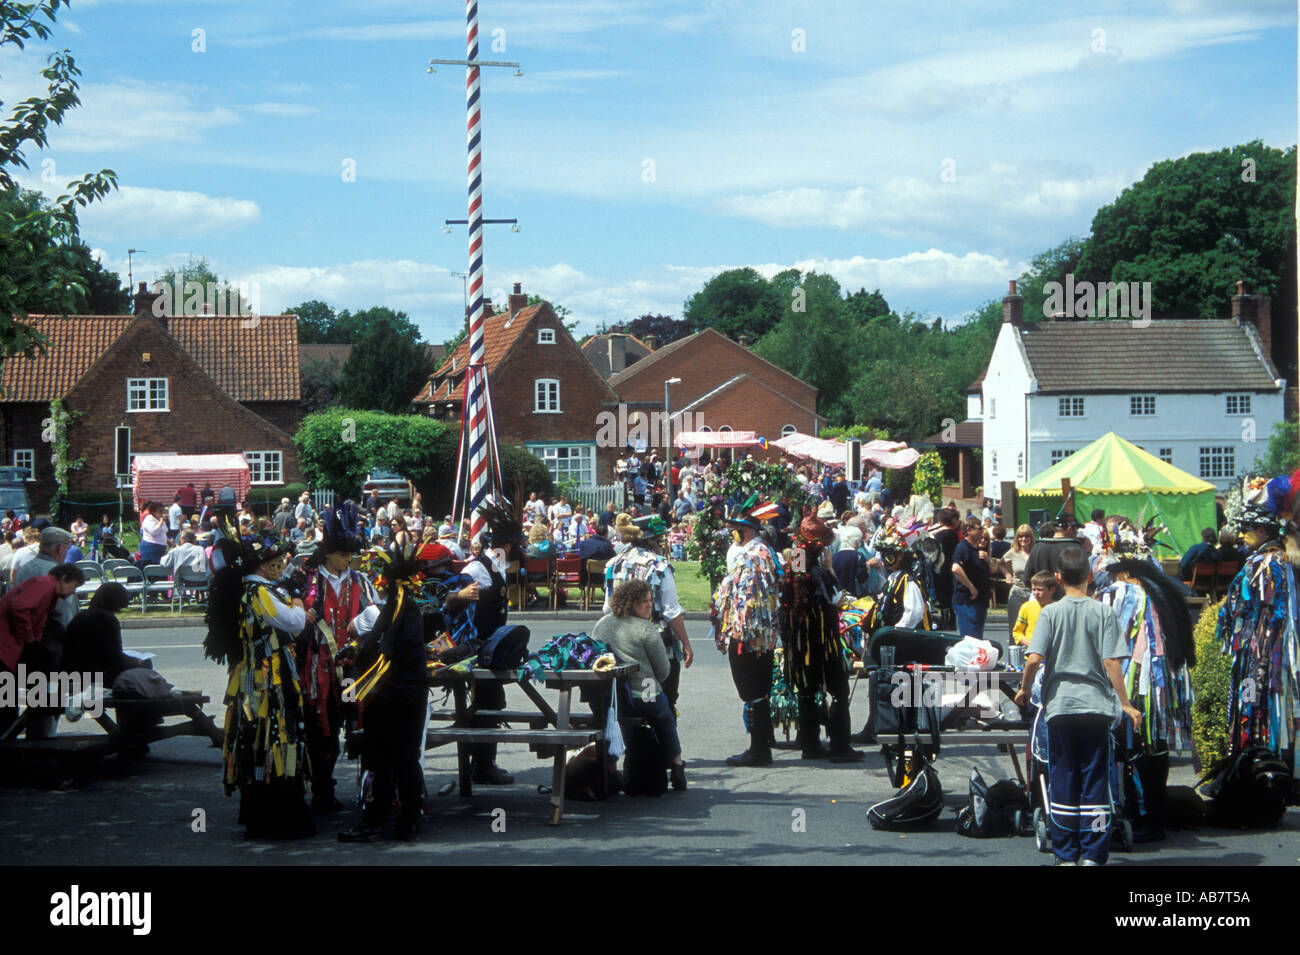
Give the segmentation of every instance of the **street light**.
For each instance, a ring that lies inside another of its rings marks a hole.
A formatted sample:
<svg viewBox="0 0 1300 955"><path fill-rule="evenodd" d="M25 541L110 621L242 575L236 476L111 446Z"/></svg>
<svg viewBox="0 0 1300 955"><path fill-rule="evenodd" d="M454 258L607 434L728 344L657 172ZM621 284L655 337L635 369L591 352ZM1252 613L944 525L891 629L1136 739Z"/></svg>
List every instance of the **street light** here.
<svg viewBox="0 0 1300 955"><path fill-rule="evenodd" d="M664 410L665 416L664 420L666 449L665 470L667 474L667 483L668 501L670 508L674 506L675 502L673 486L672 464L673 460L672 451L671 420L669 400L669 386L682 382L678 376L664 381Z"/></svg>

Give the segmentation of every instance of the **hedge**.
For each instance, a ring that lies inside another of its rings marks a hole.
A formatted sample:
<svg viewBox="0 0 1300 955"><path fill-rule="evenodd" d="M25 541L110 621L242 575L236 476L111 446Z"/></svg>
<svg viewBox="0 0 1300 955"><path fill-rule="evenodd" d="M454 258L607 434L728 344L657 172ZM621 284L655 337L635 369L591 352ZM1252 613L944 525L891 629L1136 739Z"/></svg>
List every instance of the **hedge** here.
<svg viewBox="0 0 1300 955"><path fill-rule="evenodd" d="M1217 619L1224 600L1206 606L1194 627L1194 642L1197 662L1191 673L1194 700L1192 712L1192 733L1195 753L1201 769L1206 769L1230 753L1230 731L1228 720L1231 697L1231 659L1220 648L1217 636Z"/></svg>

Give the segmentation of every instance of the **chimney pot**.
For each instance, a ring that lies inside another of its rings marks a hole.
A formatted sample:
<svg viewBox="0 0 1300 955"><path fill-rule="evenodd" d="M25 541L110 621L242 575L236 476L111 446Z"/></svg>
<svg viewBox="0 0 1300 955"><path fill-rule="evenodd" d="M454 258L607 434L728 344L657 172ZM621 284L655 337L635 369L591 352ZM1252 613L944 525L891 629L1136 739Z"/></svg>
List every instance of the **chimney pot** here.
<svg viewBox="0 0 1300 955"><path fill-rule="evenodd" d="M1245 294L1244 285L1244 280L1236 280L1236 294L1241 295Z"/></svg>
<svg viewBox="0 0 1300 955"><path fill-rule="evenodd" d="M653 353L657 348L657 336L653 334L648 334L644 336L644 342L649 350Z"/></svg>
<svg viewBox="0 0 1300 955"><path fill-rule="evenodd" d="M527 296L522 293L522 287L521 283L517 282L513 284L513 292L508 298L507 302L509 314L512 318L521 309L527 306Z"/></svg>
<svg viewBox="0 0 1300 955"><path fill-rule="evenodd" d="M750 346L750 339L748 335L742 332L739 337L739 343L742 348L748 349Z"/></svg>
<svg viewBox="0 0 1300 955"><path fill-rule="evenodd" d="M1003 323L1019 327L1024 326L1023 311L1023 298L1017 291L1015 280L1009 280L1009 294L1003 298Z"/></svg>

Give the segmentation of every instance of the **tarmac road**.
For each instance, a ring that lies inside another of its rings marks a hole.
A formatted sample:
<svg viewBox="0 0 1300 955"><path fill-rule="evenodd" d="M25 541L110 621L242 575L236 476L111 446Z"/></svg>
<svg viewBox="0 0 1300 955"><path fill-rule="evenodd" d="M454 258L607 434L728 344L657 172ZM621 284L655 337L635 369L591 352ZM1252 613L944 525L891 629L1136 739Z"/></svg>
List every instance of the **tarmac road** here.
<svg viewBox="0 0 1300 955"><path fill-rule="evenodd" d="M473 798L431 795L455 778L455 749L444 747L427 753L428 815L419 843L343 846L335 835L353 823L353 812L318 818L320 832L312 839L278 845L246 842L236 821L238 799L224 797L220 785L220 752L199 738L183 737L154 744L147 758L128 764L106 761L103 776L71 791L0 787L0 817L6 821L6 863L47 865L398 864L473 863L665 865L766 863L804 865L1037 865L1051 859L1036 852L1032 838L977 840L960 837L952 830L956 812L966 802L969 771L976 766L990 783L1013 775L1010 759L991 742L945 745L937 764L947 796L945 815L927 832L903 834L873 831L866 822L866 809L892 793L878 748L869 748L867 762L847 765L802 761L796 751L782 750L770 768L741 770L725 766L724 759L747 745L737 699L725 661L707 639L705 622L691 622L689 629L698 656L681 681L680 723L690 789L653 798L614 797L605 803L568 802L563 826L550 827L547 800L536 788L550 783L550 761L539 760L522 745L502 746L498 762L517 777L512 787L476 787ZM1280 831L1248 833L1210 829L1174 833L1163 843L1112 856L1114 866L1294 865L1300 858L1300 811L1291 809ZM202 629L126 629L127 648L155 653L155 667L179 688L201 690L212 698L207 712L220 715L225 670L202 657ZM552 635L584 629L583 622L528 616L534 647ZM341 800L356 798L356 762L344 762L336 770ZM1175 758L1170 783L1193 782L1189 758ZM865 682L852 705L854 729L866 722ZM510 708L529 706L518 688L508 689ZM988 636L1005 641L1005 622L990 624ZM196 810L203 810L205 831L195 832ZM493 821L504 819L505 831L493 831ZM87 721L72 731L96 731Z"/></svg>

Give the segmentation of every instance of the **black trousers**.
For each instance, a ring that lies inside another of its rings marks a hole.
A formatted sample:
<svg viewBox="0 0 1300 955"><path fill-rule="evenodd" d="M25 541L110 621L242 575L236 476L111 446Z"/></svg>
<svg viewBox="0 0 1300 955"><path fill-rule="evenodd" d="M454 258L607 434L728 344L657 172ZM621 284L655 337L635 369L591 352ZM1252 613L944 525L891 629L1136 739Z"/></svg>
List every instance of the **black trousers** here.
<svg viewBox="0 0 1300 955"><path fill-rule="evenodd" d="M338 707L331 707L331 726L334 730L327 735L320 726L318 714L314 708L305 709L304 716L306 742L310 763L313 798L318 795L325 799L332 797L335 786L333 772L340 753L337 724Z"/></svg>
<svg viewBox="0 0 1300 955"><path fill-rule="evenodd" d="M842 653L835 652L821 662L819 681L831 699L828 728L832 751L839 754L850 749L849 683L847 666ZM819 717L814 704L815 690L805 690L798 693L800 731L806 752L812 749L819 734Z"/></svg>
<svg viewBox="0 0 1300 955"><path fill-rule="evenodd" d="M17 663L25 665L27 675L38 672L47 674L58 668L62 654L60 646L56 646L53 642L37 641L25 645ZM0 705L0 736L19 718L17 699L26 697L27 686L15 686L14 705ZM17 672L0 663L0 672L8 673L16 680Z"/></svg>
<svg viewBox="0 0 1300 955"><path fill-rule="evenodd" d="M737 653L738 645L732 644L727 650L733 681L742 701L749 702L767 699L770 693L773 673L773 652L749 652Z"/></svg>
<svg viewBox="0 0 1300 955"><path fill-rule="evenodd" d="M474 697L479 712L505 709L506 701L504 685L496 682L476 684L474 691ZM469 747L473 765L487 768L495 763L497 748L497 743L480 743ZM473 720L474 727L498 727L501 723L489 715L476 715Z"/></svg>
<svg viewBox="0 0 1300 955"><path fill-rule="evenodd" d="M364 822L367 826L381 826L390 815L395 794L401 800L400 820L405 823L418 822L423 785L420 757L425 742L427 701L424 695L398 695L366 700L364 735L367 765L374 775L372 802L366 807Z"/></svg>

